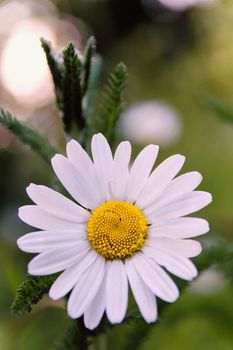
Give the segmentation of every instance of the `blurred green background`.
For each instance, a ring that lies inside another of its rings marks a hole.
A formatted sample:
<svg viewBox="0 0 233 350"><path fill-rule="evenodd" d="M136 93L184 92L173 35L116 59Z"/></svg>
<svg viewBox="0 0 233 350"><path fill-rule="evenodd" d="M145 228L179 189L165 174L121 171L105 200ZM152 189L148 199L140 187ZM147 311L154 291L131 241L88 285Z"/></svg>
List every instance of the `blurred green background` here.
<svg viewBox="0 0 233 350"><path fill-rule="evenodd" d="M97 38L98 52L102 55L104 63L100 86L104 82L108 74L119 61L125 62L129 70L129 82L125 96L127 106L147 101L154 101L169 105L175 112L180 131L175 138L167 141L155 134L153 142L162 144L159 161L176 152L188 157L183 171L198 170L205 177L201 187L213 194L214 202L199 215L208 218L211 224L210 238L212 233L233 240L233 198L232 194L233 162L233 126L217 118L208 102L214 97L233 106L233 1L212 1L201 6L184 6L177 11L172 10L153 0L112 0L106 1L55 0L51 2L15 1L0 2L0 104L44 133L63 150L65 141L61 126L60 117L55 108L50 79L44 67L45 59L41 50L42 63L35 61L30 43L47 34L59 51L71 39L81 52L86 40L92 34ZM31 230L17 219L17 208L29 202L24 188L31 182L51 185L53 178L52 169L1 127L0 132L0 278L0 350L54 350L54 344L62 338L69 323L62 302L54 303L45 297L33 310L31 314L17 318L12 316L9 310L19 284L25 277L27 264L31 257L19 251L15 242L19 236ZM208 350L233 350L233 289L223 276L211 269L191 285L177 303L170 307L160 324L150 328L142 349L181 350L203 349ZM101 348L119 350L130 334L130 326L115 326ZM136 150L144 144L134 139ZM28 39L29 27L35 35ZM31 58L28 64L24 51ZM99 338L99 348L104 341ZM188 1L180 0L180 4Z"/></svg>

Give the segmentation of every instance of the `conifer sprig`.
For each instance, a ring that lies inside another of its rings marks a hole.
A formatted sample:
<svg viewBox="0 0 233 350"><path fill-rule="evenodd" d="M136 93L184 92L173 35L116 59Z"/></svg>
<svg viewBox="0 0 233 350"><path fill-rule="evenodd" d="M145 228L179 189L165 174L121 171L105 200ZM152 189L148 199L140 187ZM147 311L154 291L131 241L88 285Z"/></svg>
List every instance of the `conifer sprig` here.
<svg viewBox="0 0 233 350"><path fill-rule="evenodd" d="M63 52L64 67L63 84L62 88L63 90L63 103L64 123L67 131L71 130L71 126L72 121L75 121L77 126L82 130L85 126L85 121L83 117L82 108L82 90L81 83L82 63L72 43L69 43Z"/></svg>
<svg viewBox="0 0 233 350"><path fill-rule="evenodd" d="M16 293L16 297L12 305L11 310L14 315L21 315L27 312L31 311L33 305L38 303L42 298L44 294L46 294L57 277L57 273L56 275L44 276L34 276L28 275L25 280L21 284L18 289Z"/></svg>
<svg viewBox="0 0 233 350"><path fill-rule="evenodd" d="M61 111L65 129L69 133L72 128L72 124L75 123L79 131L82 131L86 126L86 118L87 114L84 110L83 105L85 105L84 99L89 103L89 88L92 77L92 72L94 69L94 58L96 47L95 39L92 36L88 41L85 50L84 55L81 59L81 54L79 54L72 43L69 43L60 57L56 57L52 51L50 43L44 39L41 39L42 47L46 55L48 65L53 79L58 109ZM90 112L90 107L87 111Z"/></svg>
<svg viewBox="0 0 233 350"><path fill-rule="evenodd" d="M128 76L127 68L124 63L119 63L115 68L111 74L104 89L104 91L101 102L98 120L99 125L98 126L98 131L103 133L110 143L111 145L115 137L116 125L122 111L123 107L122 94L127 82Z"/></svg>
<svg viewBox="0 0 233 350"><path fill-rule="evenodd" d="M35 130L29 127L24 123L15 118L11 113L6 111L1 108L0 111L0 124L4 126L20 139L25 145L29 145L38 155L49 164L51 159L57 152L54 146L52 146L46 138Z"/></svg>
<svg viewBox="0 0 233 350"><path fill-rule="evenodd" d="M99 82L102 69L102 64L103 64L101 56L97 55L93 57L88 80L88 84L83 100L83 114L84 114L87 125L86 129L86 134L90 136L96 131L94 124L94 118L93 114L94 112L97 93L98 87Z"/></svg>
<svg viewBox="0 0 233 350"><path fill-rule="evenodd" d="M54 55L50 44L46 40L41 39L43 49L44 49L55 87L56 98L58 107L62 113L65 130L70 133L74 121L79 131L83 131L80 137L85 138L94 132L93 114L96 92L101 70L102 62L100 58L96 53L96 44L95 40L92 36L88 41L85 49L83 59L76 51L73 44L69 43L63 51L63 59L59 61ZM126 66L122 63L119 63L111 74L104 88L99 110L99 116L96 127L97 131L102 132L112 144L115 136L115 128L123 107L122 94L127 82L128 74Z"/></svg>
<svg viewBox="0 0 233 350"><path fill-rule="evenodd" d="M62 68L58 61L55 57L54 53L52 52L52 48L50 43L46 40L43 38L41 38L41 44L46 56L48 66L50 70L54 85L54 89L58 108L62 111L63 107L62 88Z"/></svg>
<svg viewBox="0 0 233 350"><path fill-rule="evenodd" d="M96 42L94 37L90 37L88 41L87 42L84 54L83 65L83 95L85 94L88 88L91 72L93 63L93 59L96 52Z"/></svg>

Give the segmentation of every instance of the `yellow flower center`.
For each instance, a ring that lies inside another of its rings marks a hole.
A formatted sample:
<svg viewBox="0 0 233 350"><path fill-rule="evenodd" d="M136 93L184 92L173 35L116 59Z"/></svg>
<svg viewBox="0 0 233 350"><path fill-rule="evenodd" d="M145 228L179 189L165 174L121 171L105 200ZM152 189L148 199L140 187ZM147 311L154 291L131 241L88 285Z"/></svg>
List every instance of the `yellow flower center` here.
<svg viewBox="0 0 233 350"><path fill-rule="evenodd" d="M133 204L121 201L108 201L100 206L92 212L92 215L87 225L88 240L93 248L101 255L108 260L119 259L124 259L133 255L143 247L147 235L148 227L144 214Z"/></svg>

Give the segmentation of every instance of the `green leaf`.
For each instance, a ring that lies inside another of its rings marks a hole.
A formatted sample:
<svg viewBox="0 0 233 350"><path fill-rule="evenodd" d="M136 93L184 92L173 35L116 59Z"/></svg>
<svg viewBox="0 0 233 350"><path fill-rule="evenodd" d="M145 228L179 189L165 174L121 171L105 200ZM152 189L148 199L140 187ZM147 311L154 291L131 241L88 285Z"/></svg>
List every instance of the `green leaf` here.
<svg viewBox="0 0 233 350"><path fill-rule="evenodd" d="M122 95L124 89L126 85L128 76L127 68L124 63L119 63L111 74L105 87L104 92L102 97L101 106L99 114L98 127L98 131L103 133L110 143L112 144L115 137L116 128L116 124L119 118L123 108Z"/></svg>
<svg viewBox="0 0 233 350"><path fill-rule="evenodd" d="M28 275L25 281L21 283L16 293L16 297L12 305L11 310L14 315L20 315L31 311L33 304L37 304L42 298L44 294L48 292L51 286L57 277L57 273L56 275L45 276L41 277Z"/></svg>
<svg viewBox="0 0 233 350"><path fill-rule="evenodd" d="M64 122L66 131L70 131L72 124L73 119L79 128L79 129L83 129L85 126L85 120L82 113L82 96L81 79L82 65L81 61L78 56L72 43L69 43L65 50L63 52L64 65L63 88L63 104Z"/></svg>
<svg viewBox="0 0 233 350"><path fill-rule="evenodd" d="M83 113L86 123L86 127L80 136L81 140L80 140L84 147L87 145L93 133L93 123L94 117L93 115L98 86L102 69L102 59L96 52L96 43L94 37L91 37L88 41L85 50L83 64L83 98L82 103Z"/></svg>
<svg viewBox="0 0 233 350"><path fill-rule="evenodd" d="M58 108L61 110L63 109L62 88L62 70L52 51L51 44L43 38L41 38L41 44L46 56L48 65L50 70L54 85L54 89L55 91Z"/></svg>
<svg viewBox="0 0 233 350"><path fill-rule="evenodd" d="M96 42L94 37L90 37L86 45L84 54L83 67L83 95L85 94L88 88L93 61L93 58L95 54L96 50Z"/></svg>
<svg viewBox="0 0 233 350"><path fill-rule="evenodd" d="M216 114L224 121L230 122L233 123L233 106L227 105L217 99L213 98L210 98L208 102L209 105Z"/></svg>
<svg viewBox="0 0 233 350"><path fill-rule="evenodd" d="M94 120L94 114L93 116L94 111L97 92L98 85L102 68L102 59L99 55L95 55L95 56L92 61L91 69L89 77L89 81L87 90L83 100L83 114L85 118L86 122L86 128L85 128L80 136L80 141L82 144L84 148L86 148L88 144L89 145L91 137L96 130L95 131Z"/></svg>
<svg viewBox="0 0 233 350"><path fill-rule="evenodd" d="M24 144L28 145L43 159L50 164L51 158L57 153L56 149L52 146L46 138L33 129L29 127L24 123L18 120L10 113L0 108L0 123L4 126L14 134L19 137L19 138Z"/></svg>

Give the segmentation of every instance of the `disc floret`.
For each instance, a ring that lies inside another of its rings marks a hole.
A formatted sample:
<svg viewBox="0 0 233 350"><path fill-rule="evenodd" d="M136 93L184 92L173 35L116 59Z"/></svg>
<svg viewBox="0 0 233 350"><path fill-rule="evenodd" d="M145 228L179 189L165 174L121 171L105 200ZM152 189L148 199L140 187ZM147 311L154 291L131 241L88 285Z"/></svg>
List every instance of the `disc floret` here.
<svg viewBox="0 0 233 350"><path fill-rule="evenodd" d="M92 247L101 255L108 260L120 259L122 260L132 256L143 247L147 235L148 227L146 219L142 211L140 210L134 205L130 203L122 201L108 201L101 205L96 210L92 211L92 215L87 225L88 239Z"/></svg>

